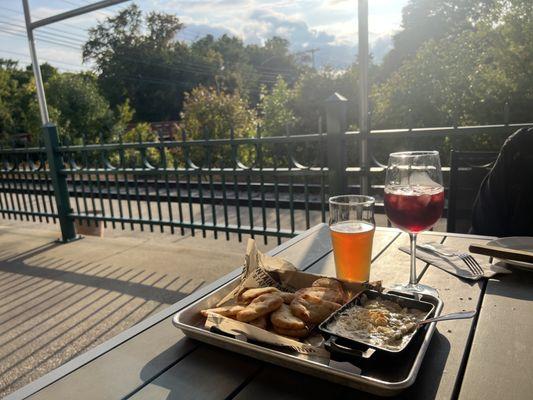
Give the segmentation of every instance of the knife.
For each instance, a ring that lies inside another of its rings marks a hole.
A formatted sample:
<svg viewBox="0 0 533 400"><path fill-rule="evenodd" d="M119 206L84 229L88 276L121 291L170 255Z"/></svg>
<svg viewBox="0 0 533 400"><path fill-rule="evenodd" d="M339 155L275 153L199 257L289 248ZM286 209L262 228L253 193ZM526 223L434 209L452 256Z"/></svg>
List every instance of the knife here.
<svg viewBox="0 0 533 400"><path fill-rule="evenodd" d="M469 251L473 253L486 255L498 258L529 263L533 263L533 252L522 250L511 249L498 246L492 246L485 244L471 244L469 247Z"/></svg>

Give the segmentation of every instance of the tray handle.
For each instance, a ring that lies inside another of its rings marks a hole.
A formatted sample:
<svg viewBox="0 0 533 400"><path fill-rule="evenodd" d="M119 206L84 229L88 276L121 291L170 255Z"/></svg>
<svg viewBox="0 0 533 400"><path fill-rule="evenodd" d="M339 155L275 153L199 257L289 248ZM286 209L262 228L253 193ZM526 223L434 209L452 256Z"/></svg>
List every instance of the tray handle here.
<svg viewBox="0 0 533 400"><path fill-rule="evenodd" d="M328 346L334 351L348 356L361 358L366 359L370 358L376 350L372 348L367 348L366 350L356 349L339 344L336 337L331 337L326 341L326 346Z"/></svg>

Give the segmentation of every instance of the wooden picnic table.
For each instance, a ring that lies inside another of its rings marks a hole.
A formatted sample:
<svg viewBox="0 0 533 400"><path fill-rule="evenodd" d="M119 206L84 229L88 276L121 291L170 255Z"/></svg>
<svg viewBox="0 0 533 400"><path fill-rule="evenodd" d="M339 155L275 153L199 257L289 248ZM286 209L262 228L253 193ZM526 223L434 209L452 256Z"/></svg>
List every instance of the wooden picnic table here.
<svg viewBox="0 0 533 400"><path fill-rule="evenodd" d="M157 314L12 394L8 399L175 399L292 399L375 398L375 396L263 362L186 338L183 333L172 325L172 316L178 311L239 275L240 268ZM438 324L415 384L401 394L400 398L419 399L472 399L531 398L533 392L530 365L533 361L533 274L519 271L493 279L474 282L462 280L443 271L419 261L418 266L419 278L423 283L437 288L444 303L443 313L471 309L480 311L475 319L442 322ZM290 260L300 269L319 274L334 275L334 264L328 227L321 224L286 242L269 253ZM384 285L408 281L410 257L397 248L408 243L408 236L392 228L377 228L374 241L371 280L382 280ZM420 242L437 241L460 250L467 250L470 243L487 241L486 237L434 232L419 235ZM488 261L485 257L475 255L479 260Z"/></svg>

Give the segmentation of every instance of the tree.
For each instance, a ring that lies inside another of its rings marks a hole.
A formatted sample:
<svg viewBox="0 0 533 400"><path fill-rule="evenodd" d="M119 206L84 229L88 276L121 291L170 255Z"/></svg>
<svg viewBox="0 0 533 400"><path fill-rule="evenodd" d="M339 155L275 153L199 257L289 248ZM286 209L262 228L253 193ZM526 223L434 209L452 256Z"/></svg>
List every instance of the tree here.
<svg viewBox="0 0 533 400"><path fill-rule="evenodd" d="M483 17L499 0L410 0L402 11L402 29L393 36L394 47L385 57L383 61L381 79L387 78L406 61L410 60L424 43L431 40L439 40L458 33L474 30L477 24Z"/></svg>
<svg viewBox="0 0 533 400"><path fill-rule="evenodd" d="M268 92L266 86L262 86L261 91L261 99L258 107L262 115L263 127L262 131L264 136L278 136L285 135L287 131L292 128L297 121L293 111L294 90L290 89L285 81L279 76L277 81L271 92Z"/></svg>
<svg viewBox="0 0 533 400"><path fill-rule="evenodd" d="M523 0L501 0L494 3L494 8L478 18L475 29L467 29L439 40L432 39L422 45L412 60L407 61L383 83L375 87L372 95L374 107L372 119L376 128L413 127L496 124L503 122L505 102L510 104L512 120L524 122L531 119L531 106L533 102L533 27L533 9ZM478 135L474 137L461 137L453 144L456 148L498 150L505 137L501 135ZM416 142L431 147L441 147L446 154L452 144L447 140L439 143L433 138ZM408 141L390 143L399 149L414 145Z"/></svg>
<svg viewBox="0 0 533 400"><path fill-rule="evenodd" d="M12 138L13 134L25 133L30 134L30 144L34 145L38 144L41 133L41 123L36 95L36 89L34 80L30 65L27 69L21 69L16 61L0 59L0 133L4 142L9 145L13 145ZM48 64L42 64L41 69L47 73L43 73L43 80L45 84L52 78L58 74L57 70ZM57 116L57 110L53 107L49 107L49 113L53 121Z"/></svg>
<svg viewBox="0 0 533 400"><path fill-rule="evenodd" d="M206 87L201 85L185 95L185 100L182 113L182 121L188 140L208 139L227 139L232 136L236 138L254 137L256 128L256 117L254 112L247 107L246 101L241 98L237 92L233 94L220 91L212 87ZM219 146L212 149L212 162L224 161L226 165L231 164L231 148L227 146ZM201 165L206 164L206 153L196 152L190 156ZM242 156L248 159L250 148L244 149Z"/></svg>
<svg viewBox="0 0 533 400"><path fill-rule="evenodd" d="M475 30L465 30L441 40L429 40L421 46L412 60L406 62L385 82L375 88L373 96L374 109L373 120L376 127L391 128L395 126L440 126L454 124L489 124L502 122L504 105L507 101L525 105L533 100L531 67L533 69L533 31L526 21L532 21L533 9L519 6L525 2L515 1L500 1L501 13L494 11L479 20ZM524 118L527 107L517 107L515 116Z"/></svg>
<svg viewBox="0 0 533 400"><path fill-rule="evenodd" d="M229 138L232 131L235 137L252 137L255 133L255 129L256 119L253 111L248 108L246 102L240 97L238 93L232 94L222 91L218 91L212 87L207 87L200 85L189 93L185 93L185 100L182 115L183 125L187 132L187 136L192 139L204 139L206 134L210 139L216 139Z"/></svg>
<svg viewBox="0 0 533 400"><path fill-rule="evenodd" d="M119 12L116 16L108 18L89 31L89 39L83 47L83 61L95 61L100 86L112 106L117 106L128 99L135 110L137 121L157 121L177 118L183 98L183 93L196 85L197 81L194 67L190 64L189 47L175 40L176 34L184 27L176 16L154 12L149 13L146 17L147 32L141 30L143 19L140 9L135 4Z"/></svg>
<svg viewBox="0 0 533 400"><path fill-rule="evenodd" d="M106 99L100 94L95 77L91 74L81 74L63 73L55 76L48 82L47 91L49 104L60 112L55 122L58 126L63 137L67 138L71 144L82 142L84 136L90 144L99 142L100 135L104 135L104 140L109 140L113 127L117 120Z"/></svg>

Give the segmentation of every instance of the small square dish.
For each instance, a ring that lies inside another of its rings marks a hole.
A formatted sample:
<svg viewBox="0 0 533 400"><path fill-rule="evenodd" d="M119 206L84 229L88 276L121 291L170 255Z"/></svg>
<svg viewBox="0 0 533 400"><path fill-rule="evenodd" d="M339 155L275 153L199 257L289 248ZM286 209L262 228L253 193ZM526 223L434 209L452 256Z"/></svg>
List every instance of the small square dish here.
<svg viewBox="0 0 533 400"><path fill-rule="evenodd" d="M363 349L372 349L391 354L401 353L410 343L419 329L416 322L430 317L435 312L435 305L428 302L414 299L400 294L382 293L372 290L365 290L359 294L334 313L319 325L319 330L332 346L332 350L343 349L345 354L352 348L354 355L365 358Z"/></svg>

